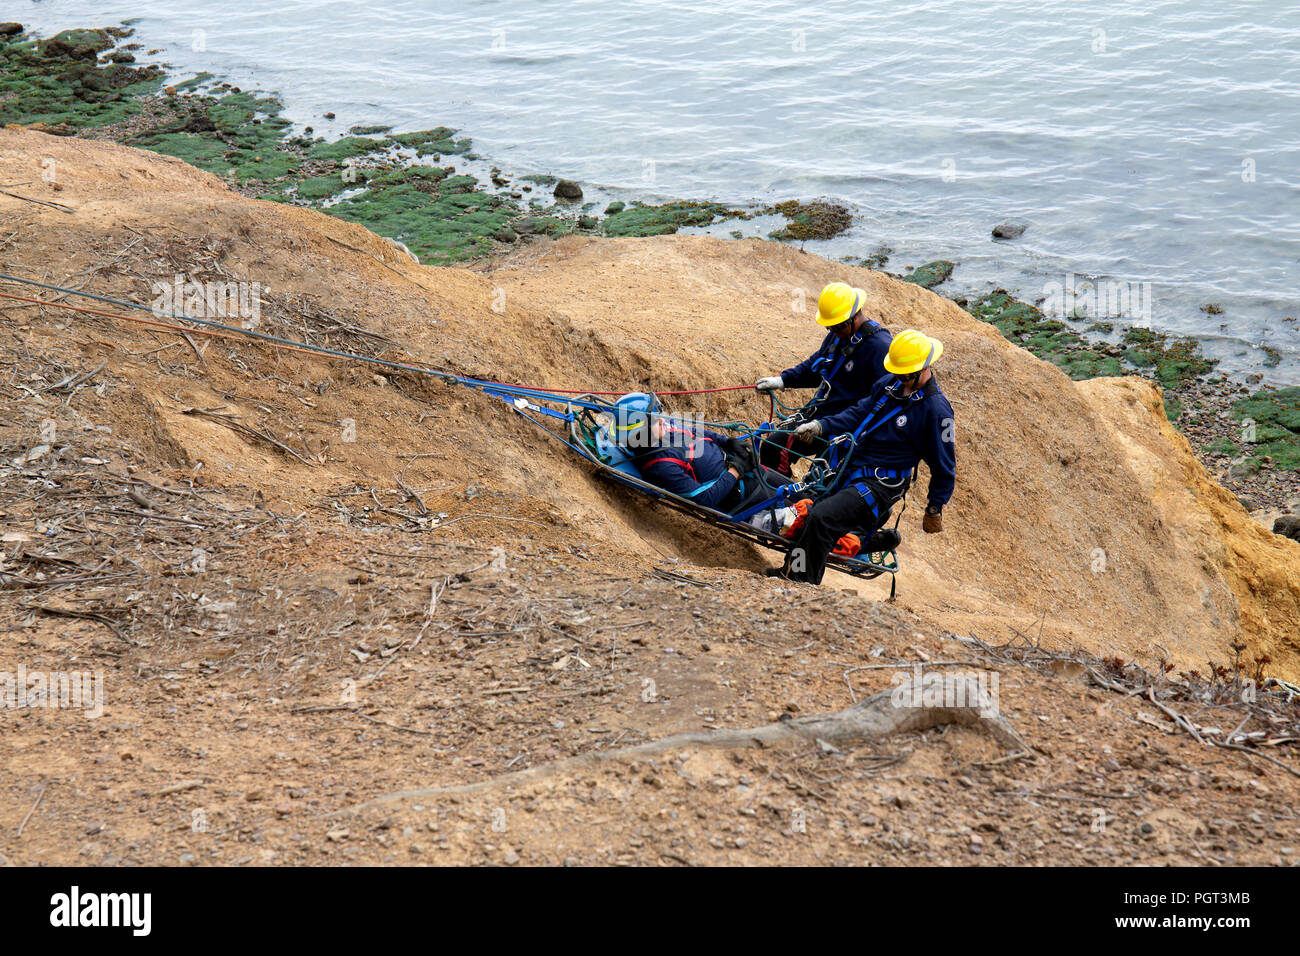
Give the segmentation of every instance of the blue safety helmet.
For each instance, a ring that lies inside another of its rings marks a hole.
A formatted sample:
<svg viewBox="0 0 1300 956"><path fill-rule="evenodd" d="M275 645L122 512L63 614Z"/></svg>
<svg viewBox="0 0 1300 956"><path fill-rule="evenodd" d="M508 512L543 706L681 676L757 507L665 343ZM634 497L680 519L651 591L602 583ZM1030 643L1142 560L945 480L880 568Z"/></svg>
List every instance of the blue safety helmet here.
<svg viewBox="0 0 1300 956"><path fill-rule="evenodd" d="M635 451L648 448L651 441L650 435L654 417L660 410L657 400L651 393L631 393L619 399L614 405L614 419L611 428L615 442L621 447Z"/></svg>

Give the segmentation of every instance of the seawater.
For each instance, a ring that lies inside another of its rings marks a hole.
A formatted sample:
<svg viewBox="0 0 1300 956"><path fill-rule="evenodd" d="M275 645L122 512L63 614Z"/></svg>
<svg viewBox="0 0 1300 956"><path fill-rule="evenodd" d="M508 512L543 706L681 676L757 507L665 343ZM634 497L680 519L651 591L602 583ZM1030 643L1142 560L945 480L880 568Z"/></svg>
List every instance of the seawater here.
<svg viewBox="0 0 1300 956"><path fill-rule="evenodd" d="M823 196L848 204L856 218L850 233L806 248L835 259L890 248L889 270L944 257L960 263L945 292L1006 287L1033 301L1070 281L1146 290L1149 310L1128 315L1133 323L1197 337L1228 372L1263 372L1269 383L1300 384L1300 322L1300 241L1300 5L1269 0L1105 2L806 0L572 0L568 2L393 0L378 4L348 1L40 0L6 4L3 14L41 32L133 21L137 39L180 74L204 71L282 95L288 117L324 136L343 135L351 125L381 123L403 130L450 124L475 140L475 150L513 175L544 172L576 179L600 199L716 199L734 204ZM994 242L989 229L1010 216L1028 220L1029 230L1015 242ZM774 224L756 220L709 229L752 235ZM1282 353L1280 366L1265 368L1263 345Z"/></svg>

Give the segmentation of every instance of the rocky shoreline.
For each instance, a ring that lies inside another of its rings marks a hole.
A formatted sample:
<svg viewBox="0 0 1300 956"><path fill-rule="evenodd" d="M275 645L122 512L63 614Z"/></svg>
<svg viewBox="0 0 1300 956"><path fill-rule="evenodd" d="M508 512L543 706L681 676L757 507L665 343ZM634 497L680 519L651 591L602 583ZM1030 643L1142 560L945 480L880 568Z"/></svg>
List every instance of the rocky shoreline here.
<svg viewBox="0 0 1300 956"><path fill-rule="evenodd" d="M827 238L849 226L848 209L832 203L791 200L761 210L732 209L715 202L681 201L655 205L640 202L587 202L580 184L548 175L527 175L512 181L472 151L472 141L448 127L393 134L388 126L353 127L347 136L332 143L313 136L311 126L294 135L276 96L242 89L204 74L173 84L159 65L137 66L129 27L64 31L44 40L27 35L19 23L0 24L0 124L18 124L53 134L108 140L173 156L224 179L237 191L255 198L312 206L400 242L424 264L445 265L487 255L526 236L559 236L575 232L609 236L646 236L759 215L782 216L786 224L773 235L783 239Z"/></svg>
<svg viewBox="0 0 1300 956"><path fill-rule="evenodd" d="M535 235L647 236L761 216L783 216L785 224L768 235L770 240L795 242L829 238L851 227L849 209L834 202L790 200L761 208L729 208L720 203L683 201L660 204L588 201L580 184L542 174L509 179L473 151L472 141L448 126L395 134L386 126L353 127L348 137L332 142L313 137L311 126L295 135L275 96L241 89L205 74L171 85L162 66L136 64L130 27L65 31L44 40L28 35L17 22L0 25L0 124L18 124L57 135L109 140L174 156L223 178L238 192L261 199L311 206L392 239L424 264L446 265L483 257ZM972 299L957 297L954 301L1010 339L1077 379L1133 373L1159 383L1165 391L1167 414L1212 474L1261 520L1300 509L1300 387L1254 389L1216 373L1193 339L1173 339L1137 326L1118 332L1112 322L1054 318L999 288ZM955 263L938 259L910 270L900 278L937 291L952 275ZM888 249L851 263L881 270L888 259ZM1297 526L1282 519L1280 533Z"/></svg>
<svg viewBox="0 0 1300 956"><path fill-rule="evenodd" d="M1173 338L1138 326L1119 331L1114 323L1083 318L1069 321L1049 317L1037 306L1014 298L1003 289L972 299L958 297L955 301L976 317L997 327L1005 336L1076 379L1116 375L1136 375L1157 383L1163 390L1167 417L1188 441L1197 456L1219 483L1234 493L1246 509L1272 527L1277 517L1300 509L1300 387L1253 387L1216 372L1216 361L1205 357L1194 339ZM1293 525L1283 521L1278 532Z"/></svg>

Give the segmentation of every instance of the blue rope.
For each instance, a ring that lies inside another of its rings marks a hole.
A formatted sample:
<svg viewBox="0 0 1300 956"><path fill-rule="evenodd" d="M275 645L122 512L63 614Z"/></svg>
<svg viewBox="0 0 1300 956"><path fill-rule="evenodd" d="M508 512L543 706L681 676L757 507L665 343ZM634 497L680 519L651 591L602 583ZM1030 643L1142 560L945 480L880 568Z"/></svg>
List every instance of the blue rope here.
<svg viewBox="0 0 1300 956"><path fill-rule="evenodd" d="M25 285L94 300L191 324L237 334L255 340L286 346L324 356L369 364L392 370L425 374L450 384L472 388L501 399L514 407L505 396L543 401L568 407L578 407L598 412L609 411L609 405L548 392L543 389L497 383L459 375L419 365L401 363L286 338L196 317L161 310L129 301L0 273L0 279ZM536 410L546 415L568 421L573 419L571 413L561 413L537 406ZM701 424L722 428L735 427L736 423L721 423L705 422ZM737 436L746 440L759 434L759 429ZM525 414L525 417L544 428L537 420ZM569 447L578 448L562 438Z"/></svg>
<svg viewBox="0 0 1300 956"><path fill-rule="evenodd" d="M596 411L608 410L605 406L592 402L587 402L567 396L562 396L539 389L520 386L509 386L472 379L460 379L461 383L476 387L488 394L496 394L498 398L504 395L511 395L524 398L531 398L561 404L572 405Z"/></svg>
<svg viewBox="0 0 1300 956"><path fill-rule="evenodd" d="M574 444L522 410L512 406L513 410L562 443L572 449L581 453L585 451L579 446Z"/></svg>
<svg viewBox="0 0 1300 956"><path fill-rule="evenodd" d="M285 345L325 356L366 363L398 371L416 372L434 377L451 384L461 385L489 393L497 392L522 397L531 397L559 404L569 404L599 410L602 406L526 387L500 384L463 376L419 365L405 364L276 336L209 320L157 309L132 302L0 273L0 279L62 293L74 295L148 313L156 317L164 317L237 334L276 345Z"/></svg>

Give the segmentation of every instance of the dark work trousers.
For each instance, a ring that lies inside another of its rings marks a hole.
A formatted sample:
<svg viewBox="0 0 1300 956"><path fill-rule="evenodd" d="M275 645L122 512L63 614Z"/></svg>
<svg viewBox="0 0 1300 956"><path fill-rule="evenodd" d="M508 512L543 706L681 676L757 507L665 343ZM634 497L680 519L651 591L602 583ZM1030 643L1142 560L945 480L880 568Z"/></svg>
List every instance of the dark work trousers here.
<svg viewBox="0 0 1300 956"><path fill-rule="evenodd" d="M761 468L756 471L746 473L738 483L736 488L718 509L733 514L740 513L775 496L781 486L790 482L790 477L768 468Z"/></svg>
<svg viewBox="0 0 1300 956"><path fill-rule="evenodd" d="M887 521L893 504L903 495L904 487L888 488L872 478L849 485L814 504L792 546L785 563L785 575L791 580L820 584L824 574L828 557L842 535L852 531L862 536L863 543ZM860 488L869 493L870 499Z"/></svg>

